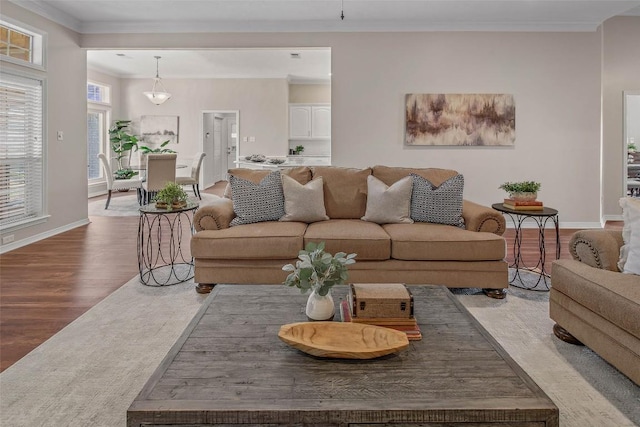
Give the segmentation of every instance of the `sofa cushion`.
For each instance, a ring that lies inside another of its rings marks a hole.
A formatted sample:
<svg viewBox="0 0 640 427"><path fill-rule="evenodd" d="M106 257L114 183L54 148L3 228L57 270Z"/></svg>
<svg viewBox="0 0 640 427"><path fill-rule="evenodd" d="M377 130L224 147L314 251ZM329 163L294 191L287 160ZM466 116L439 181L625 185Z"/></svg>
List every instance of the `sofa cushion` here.
<svg viewBox="0 0 640 427"><path fill-rule="evenodd" d="M503 260L506 253L505 239L492 233L471 231L448 225L417 222L413 224L387 224L382 226L384 230L391 238L391 258L401 260L431 260L478 261Z"/></svg>
<svg viewBox="0 0 640 427"><path fill-rule="evenodd" d="M636 337L640 339L640 277L611 271L594 268L575 260L559 260L553 262L552 275L552 286L554 290L567 296L579 304L616 325Z"/></svg>
<svg viewBox="0 0 640 427"><path fill-rule="evenodd" d="M245 168L234 168L228 170L228 177L233 176L247 180L254 183L258 183L268 175L273 170L257 170ZM281 174L289 176L304 185L311 180L311 170L307 167L294 167L292 168L284 168L280 170ZM224 197L228 198L232 198L232 193L230 184L225 188Z"/></svg>
<svg viewBox="0 0 640 427"><path fill-rule="evenodd" d="M304 238L304 246L309 242L325 242L325 251L334 254L338 252L357 253L356 261L377 260L385 260L390 258L390 239L388 234L377 224L356 219L332 219L327 221L318 222L308 225Z"/></svg>
<svg viewBox="0 0 640 427"><path fill-rule="evenodd" d="M191 243L191 252L195 258L239 260L244 259L281 259L285 260L297 258L299 251L303 249L303 238L307 225L303 223L271 221L237 226L219 230L207 230L201 231L192 236Z"/></svg>
<svg viewBox="0 0 640 427"><path fill-rule="evenodd" d="M462 215L464 179L462 175L457 175L449 179L437 186L433 185L430 181L416 174L411 174L413 181L413 189L411 199L411 217L414 221L421 222L426 222L451 225L464 228L464 221Z"/></svg>
<svg viewBox="0 0 640 427"><path fill-rule="evenodd" d="M389 186L374 176L371 175L367 177L367 184L368 190L365 216L361 220L373 222L380 224L393 223L414 223L410 216L410 205L413 181L410 176L404 178Z"/></svg>
<svg viewBox="0 0 640 427"><path fill-rule="evenodd" d="M282 182L285 202L284 205L285 214L279 221L297 221L310 223L329 219L326 213L324 202L323 177L317 177L305 184L300 184L296 180L285 175L282 175Z"/></svg>
<svg viewBox="0 0 640 427"><path fill-rule="evenodd" d="M439 186L448 179L458 175L458 172L454 170L434 168L413 168L393 167L377 165L372 168L372 174L389 186L401 179L413 173L422 177L428 180L435 186Z"/></svg>
<svg viewBox="0 0 640 427"><path fill-rule="evenodd" d="M371 168L359 169L335 167L312 167L312 177L322 176L324 181L324 197L327 216L333 219L359 219L365 215L366 208L367 178L371 173Z"/></svg>
<svg viewBox="0 0 640 427"><path fill-rule="evenodd" d="M239 178L235 176L230 176L230 183L233 195L233 206L236 216L229 225L234 226L259 222L278 220L285 214L284 207L284 198L280 173L279 171L274 171L270 173L257 184L247 180Z"/></svg>

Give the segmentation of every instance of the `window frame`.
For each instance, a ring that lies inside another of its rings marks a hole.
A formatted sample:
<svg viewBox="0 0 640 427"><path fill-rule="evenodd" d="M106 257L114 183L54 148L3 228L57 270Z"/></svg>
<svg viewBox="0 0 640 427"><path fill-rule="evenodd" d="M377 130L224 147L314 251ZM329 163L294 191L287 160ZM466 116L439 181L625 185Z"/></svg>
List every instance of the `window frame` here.
<svg viewBox="0 0 640 427"><path fill-rule="evenodd" d="M46 222L50 216L48 213L48 193L47 189L48 157L47 117L47 77L23 70L11 69L3 69L2 75L11 76L24 79L30 79L39 82L42 91L41 98L42 107L40 112L41 126L42 130L41 139L42 149L41 147L42 157L40 183L41 195L40 193L41 210L38 215L13 222L4 225L0 224L0 233L5 234L20 229L29 227Z"/></svg>
<svg viewBox="0 0 640 427"><path fill-rule="evenodd" d="M30 35L32 38L32 61L27 61L16 58L0 53L0 61L6 62L35 69L41 71L46 71L47 33L23 23L2 15L0 19L0 24L1 24L17 31Z"/></svg>
<svg viewBox="0 0 640 427"><path fill-rule="evenodd" d="M89 112L104 113L103 127L104 131L102 136L103 138L103 142L99 152L105 154L111 164L111 154L109 134L109 127L111 122L112 106L111 100L112 98L112 86L92 79L87 79L86 89L87 105L87 120ZM106 89L108 101L99 101L89 100L88 88L90 84L96 86ZM89 187L98 184L106 183L106 178L102 169L102 165L100 165L100 178L87 179ZM88 135L87 133L87 150L88 148Z"/></svg>
<svg viewBox="0 0 640 427"><path fill-rule="evenodd" d="M102 135L102 143L99 152L105 154L110 161L110 148L108 131L111 114L111 109L101 104L89 105L87 111L87 120L90 113L94 113L103 114L102 125L103 130ZM104 175L104 170L96 157L100 170L100 176L97 178L88 178L88 183L91 187L92 184L100 184L106 182L106 178ZM88 134L87 136L87 145L88 143Z"/></svg>

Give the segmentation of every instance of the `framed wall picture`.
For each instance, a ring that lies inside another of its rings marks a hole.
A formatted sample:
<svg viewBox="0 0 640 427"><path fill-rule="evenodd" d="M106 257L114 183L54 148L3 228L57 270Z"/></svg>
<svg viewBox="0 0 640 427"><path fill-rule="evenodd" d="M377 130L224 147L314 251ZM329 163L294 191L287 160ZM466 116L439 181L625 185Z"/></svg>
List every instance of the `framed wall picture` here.
<svg viewBox="0 0 640 427"><path fill-rule="evenodd" d="M142 135L142 139L145 144L151 148L157 148L163 143L168 140L171 142L168 144L177 144L179 141L179 116L141 116L140 129Z"/></svg>
<svg viewBox="0 0 640 427"><path fill-rule="evenodd" d="M515 103L513 95L507 94L407 94L405 98L405 144L413 146L513 146L515 141Z"/></svg>

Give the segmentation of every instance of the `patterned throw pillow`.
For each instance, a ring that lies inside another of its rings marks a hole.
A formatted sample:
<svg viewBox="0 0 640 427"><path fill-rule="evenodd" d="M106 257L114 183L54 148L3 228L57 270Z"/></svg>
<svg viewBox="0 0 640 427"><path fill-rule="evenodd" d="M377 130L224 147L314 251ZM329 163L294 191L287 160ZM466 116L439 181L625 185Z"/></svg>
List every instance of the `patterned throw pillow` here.
<svg viewBox="0 0 640 427"><path fill-rule="evenodd" d="M411 199L411 219L417 222L425 222L452 225L462 228L465 227L462 215L463 193L464 180L463 175L458 174L442 183L439 187L435 187L430 181L416 174L411 174L413 181L413 189Z"/></svg>
<svg viewBox="0 0 640 427"><path fill-rule="evenodd" d="M230 175L229 182L233 196L233 206L236 216L230 223L231 226L267 221L276 221L285 214L284 207L284 198L280 173L279 171L274 171L261 180L259 184Z"/></svg>

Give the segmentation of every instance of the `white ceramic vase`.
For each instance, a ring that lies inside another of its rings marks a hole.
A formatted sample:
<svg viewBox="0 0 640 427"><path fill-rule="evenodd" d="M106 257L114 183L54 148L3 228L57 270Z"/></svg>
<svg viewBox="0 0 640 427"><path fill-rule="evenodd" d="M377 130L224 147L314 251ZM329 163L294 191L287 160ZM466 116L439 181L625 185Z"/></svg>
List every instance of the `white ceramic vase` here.
<svg viewBox="0 0 640 427"><path fill-rule="evenodd" d="M310 320L319 321L324 321L332 319L335 313L334 302L330 291L324 296L317 294L315 290L309 295L306 306L306 315Z"/></svg>

